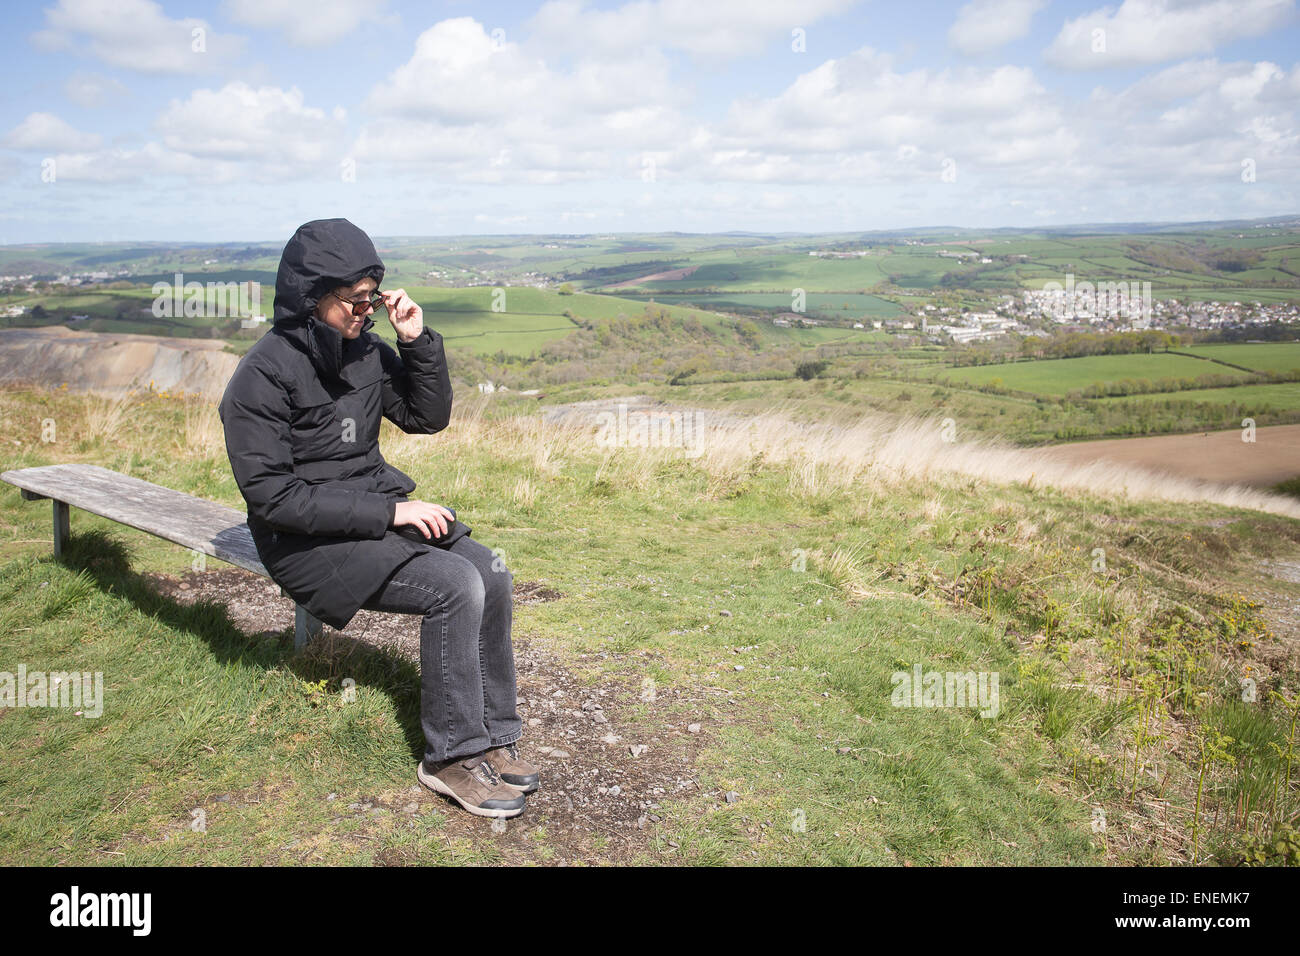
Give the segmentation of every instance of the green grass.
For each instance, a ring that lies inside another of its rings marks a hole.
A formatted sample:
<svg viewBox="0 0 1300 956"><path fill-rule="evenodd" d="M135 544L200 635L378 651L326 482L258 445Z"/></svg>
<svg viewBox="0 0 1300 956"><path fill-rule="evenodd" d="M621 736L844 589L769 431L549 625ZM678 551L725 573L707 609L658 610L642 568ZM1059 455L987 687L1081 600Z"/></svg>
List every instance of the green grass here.
<svg viewBox="0 0 1300 956"><path fill-rule="evenodd" d="M832 319L888 318L898 315L902 310L898 305L874 295L853 292L833 293L812 292L805 296L805 314L810 317ZM694 305L704 308L753 310L760 309L777 313L790 311L793 297L788 293L707 293L695 294L655 293L656 303Z"/></svg>
<svg viewBox="0 0 1300 956"><path fill-rule="evenodd" d="M755 257L722 256L713 261L706 260L691 275L675 280L652 280L639 285L640 289L663 291L724 288L733 291L786 291L798 287L810 291L855 290L866 289L883 280L884 276L877 261L867 257L851 259L823 259L801 254L774 254ZM689 263L694 264L700 257L692 256Z"/></svg>
<svg viewBox="0 0 1300 956"><path fill-rule="evenodd" d="M1231 405L1262 410L1287 411L1300 411L1300 383L1281 383L1272 385L1244 385L1235 387L1185 390L1146 396L1122 398L1106 398L1097 400L1105 403L1126 402L1134 403L1145 402L1188 401L1213 405Z"/></svg>
<svg viewBox="0 0 1300 956"><path fill-rule="evenodd" d="M1120 821L1148 795L1184 808L1191 771L1181 750L1160 751L1170 771L1130 803L1124 768L1145 675L1181 674L1167 699L1226 701L1252 651L1233 642L1246 637L1271 652L1266 688L1295 680L1294 664L1259 630L1250 605L1225 605L1219 595L1242 580L1258 584L1257 556L1295 553L1300 523L1214 508L1097 501L1037 489L934 478L923 486L869 484L854 493L806 489L795 472L761 464L715 471L683 458L570 447L545 466L507 417L462 438L456 425L389 458L466 515L479 541L502 550L518 581L543 581L563 598L516 608L516 638L547 647L588 688L658 683L660 703L629 708L622 717L657 748L690 719L705 725L700 752L673 772L695 774L700 789L655 797L663 819L640 833L630 858L644 863L1080 864L1179 861L1166 833L1139 813L1135 831L1092 832L1094 806ZM107 688L104 716L90 721L58 709L0 711L0 862L190 864L606 861L615 846L604 835L571 835L563 815L520 820L523 837L508 846L438 802L409 793L418 739L414 665L388 652L294 656L288 636L241 633L215 604L187 607L156 596L142 573L185 571L190 555L164 541L73 511L73 548L62 566L48 556L49 508L9 491L0 498L0 596L7 657L33 669L103 671ZM223 452L189 443L183 406L151 396L132 406L115 431L92 435L84 399L64 392L1 391L10 467L83 459L241 507ZM1001 674L1001 714L992 721L960 708L901 710L890 705L891 674L918 664L941 671L992 671ZM62 445L41 445L36 428L44 414L59 421ZM1228 806L1233 780L1216 775L1215 806ZM1229 854L1236 838L1225 814L1214 833ZM1165 617L1179 608L1198 624L1174 632ZM1080 673L1113 690L1098 695L1080 688ZM341 701L341 680L357 680L357 702ZM1242 783L1266 792L1276 768ZM1111 570L1098 575L1091 552L1103 547ZM190 829L192 810L206 811L206 833ZM1276 740L1276 719L1266 710L1265 738ZM1168 720L1196 720L1194 702ZM400 810L412 798L421 804L414 818Z"/></svg>
<svg viewBox="0 0 1300 956"><path fill-rule="evenodd" d="M9 560L3 589L6 623L15 626L5 657L34 669L100 672L104 675L104 712L94 720L55 708L12 710L0 724L0 740L13 758L0 773L5 813L0 819L5 863L99 863L189 865L197 858L216 866L276 862L375 862L387 845L407 837L407 821L423 834L436 834L442 814L430 808L414 821L395 814L376 820L343 811L346 804L376 792L388 806L408 801L400 785L410 778L416 681L413 666L378 653L350 661L347 673L357 681L356 702L342 703L339 676L322 664L293 656L283 638L252 638L231 626L219 605L179 606L152 593L139 576L126 543L101 531L77 534L65 567L45 559ZM424 840L424 862L492 859L491 848L451 847L438 838ZM193 829L197 810L205 814L206 831ZM344 802L326 800L333 788Z"/></svg>
<svg viewBox="0 0 1300 956"><path fill-rule="evenodd" d="M1223 375L1233 378L1245 378L1248 374L1228 367L1178 355L1158 353L1097 356L991 365L954 369L941 373L940 378L949 382L973 385L997 385L1018 391L1051 396L1063 396L1091 385L1102 385L1130 380L1193 379L1205 375Z"/></svg>
<svg viewBox="0 0 1300 956"><path fill-rule="evenodd" d="M1199 345L1178 350L1260 372L1286 372L1300 369L1300 343L1242 343L1244 344Z"/></svg>

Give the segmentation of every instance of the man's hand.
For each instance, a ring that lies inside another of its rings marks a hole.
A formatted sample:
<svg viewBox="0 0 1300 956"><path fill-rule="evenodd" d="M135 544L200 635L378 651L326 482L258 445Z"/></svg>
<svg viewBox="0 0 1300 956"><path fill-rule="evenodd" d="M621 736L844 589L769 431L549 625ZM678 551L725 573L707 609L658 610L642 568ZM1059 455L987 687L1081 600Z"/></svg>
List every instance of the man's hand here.
<svg viewBox="0 0 1300 956"><path fill-rule="evenodd" d="M423 329L422 308L408 297L403 288L389 292L380 291L379 294L383 297L389 319L400 342L410 342L420 335Z"/></svg>
<svg viewBox="0 0 1300 956"><path fill-rule="evenodd" d="M409 525L416 526L427 539L442 537L447 533L455 519L447 508L419 500L397 501L394 519L394 527Z"/></svg>

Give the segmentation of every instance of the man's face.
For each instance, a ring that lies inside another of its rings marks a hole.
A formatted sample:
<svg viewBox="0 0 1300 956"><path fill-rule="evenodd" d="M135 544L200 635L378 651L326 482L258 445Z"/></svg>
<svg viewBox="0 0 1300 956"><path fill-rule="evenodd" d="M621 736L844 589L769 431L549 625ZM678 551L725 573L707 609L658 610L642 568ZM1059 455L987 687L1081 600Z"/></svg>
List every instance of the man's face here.
<svg viewBox="0 0 1300 956"><path fill-rule="evenodd" d="M345 339L354 339L359 336L365 317L373 312L369 307L360 315L354 315L352 309L354 302L365 302L377 288L377 282L371 278L363 278L353 285L336 287L330 294L323 296L316 306L316 316L327 325L339 331Z"/></svg>

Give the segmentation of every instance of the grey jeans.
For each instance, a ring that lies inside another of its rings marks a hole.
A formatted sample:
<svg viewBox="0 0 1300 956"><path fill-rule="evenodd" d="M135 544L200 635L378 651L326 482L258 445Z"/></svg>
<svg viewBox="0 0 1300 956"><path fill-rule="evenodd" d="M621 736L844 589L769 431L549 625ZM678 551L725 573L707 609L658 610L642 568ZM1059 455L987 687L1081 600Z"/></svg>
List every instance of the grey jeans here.
<svg viewBox="0 0 1300 956"><path fill-rule="evenodd" d="M427 766L454 758L470 756L519 740L523 727L516 708L516 677L511 639L513 575L492 551L466 535L443 550L434 545L403 563L361 607L372 611L421 614L421 724L426 743L424 759Z"/></svg>

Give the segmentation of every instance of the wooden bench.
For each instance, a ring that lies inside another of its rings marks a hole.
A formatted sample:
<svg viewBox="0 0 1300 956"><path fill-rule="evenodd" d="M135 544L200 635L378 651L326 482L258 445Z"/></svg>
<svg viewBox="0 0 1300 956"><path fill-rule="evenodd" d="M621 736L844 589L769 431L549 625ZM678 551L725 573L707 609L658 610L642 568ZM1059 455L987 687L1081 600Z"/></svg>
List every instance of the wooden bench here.
<svg viewBox="0 0 1300 956"><path fill-rule="evenodd" d="M74 506L270 578L257 553L243 512L95 465L61 464L0 472L0 479L18 487L24 500L53 500L53 547L56 560L61 559L70 533L69 506ZM295 605L295 648L301 648L322 632L322 623L300 605Z"/></svg>

